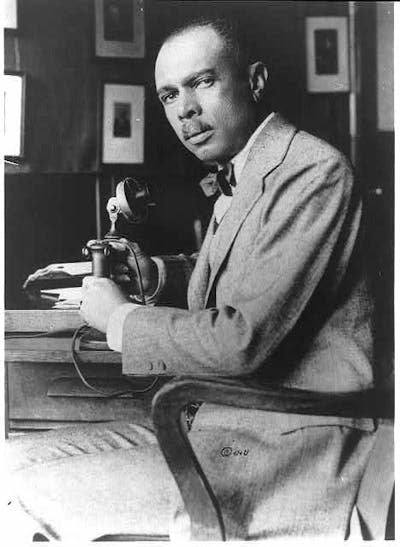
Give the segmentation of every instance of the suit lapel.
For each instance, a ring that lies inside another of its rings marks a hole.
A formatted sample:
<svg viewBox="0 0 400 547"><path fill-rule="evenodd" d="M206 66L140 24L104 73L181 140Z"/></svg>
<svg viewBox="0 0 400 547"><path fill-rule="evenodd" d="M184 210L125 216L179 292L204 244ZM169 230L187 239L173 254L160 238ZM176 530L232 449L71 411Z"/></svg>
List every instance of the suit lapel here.
<svg viewBox="0 0 400 547"><path fill-rule="evenodd" d="M239 180L237 190L233 199L231 205L218 229L218 239L213 267L210 273L208 286L204 301L206 305L217 276L240 227L251 210L262 194L264 187L264 178L283 161L291 141L296 131L295 127L290 124L277 113L266 125L257 138L251 149ZM212 235L209 227L205 241L207 245L205 258L208 259L209 247Z"/></svg>

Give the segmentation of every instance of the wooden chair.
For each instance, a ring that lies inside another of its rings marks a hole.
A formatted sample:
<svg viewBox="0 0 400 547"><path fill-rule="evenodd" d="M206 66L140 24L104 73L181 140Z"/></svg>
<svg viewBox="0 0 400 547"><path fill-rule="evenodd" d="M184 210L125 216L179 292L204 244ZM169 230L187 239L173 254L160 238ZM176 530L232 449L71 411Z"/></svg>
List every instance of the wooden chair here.
<svg viewBox="0 0 400 547"><path fill-rule="evenodd" d="M381 539L394 537L393 507L394 501L394 431L393 427L394 399L393 390L384 387L361 392L337 393L324 393L270 386L262 387L247 379L233 379L210 377L187 377L176 378L164 386L156 395L153 401L152 416L159 444L179 488L191 521L191 537L195 540L225 540L224 524L219 504L190 444L185 426L182 419L182 413L187 405L193 402L214 403L250 409L259 409L274 412L347 417L371 417L377 420L378 427L376 439L359 490L356 505L360 520L364 539Z"/></svg>
<svg viewBox="0 0 400 547"><path fill-rule="evenodd" d="M190 443L183 414L188 404L195 402L211 403L251 409L260 409L273 412L377 419L377 435L360 486L355 504L361 525L363 539L394 539L394 430L393 425L394 403L394 391L384 386L362 392L326 393L284 388L270 385L261 386L248 378L233 379L210 376L195 377L185 376L175 378L161 388L153 399L152 416L159 445L181 493L191 524L191 540L226 540L221 508L206 476L198 461ZM146 536L133 534L111 534L98 537L93 541L154 541L169 540L168 536ZM36 534L33 541L49 541L43 534Z"/></svg>

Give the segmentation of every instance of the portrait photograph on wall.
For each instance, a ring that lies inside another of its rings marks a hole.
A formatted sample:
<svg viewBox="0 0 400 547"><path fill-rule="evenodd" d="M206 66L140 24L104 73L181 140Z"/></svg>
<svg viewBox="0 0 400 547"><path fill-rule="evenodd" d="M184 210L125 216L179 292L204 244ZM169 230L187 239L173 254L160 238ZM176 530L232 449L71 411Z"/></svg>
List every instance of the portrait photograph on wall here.
<svg viewBox="0 0 400 547"><path fill-rule="evenodd" d="M145 46L144 41L144 0L96 0L95 5L95 51L97 57L114 57L135 58L144 57Z"/></svg>
<svg viewBox="0 0 400 547"><path fill-rule="evenodd" d="M102 141L102 162L109 164L132 164L143 163L144 159L144 86L119 84L105 83L103 89Z"/></svg>
<svg viewBox="0 0 400 547"><path fill-rule="evenodd" d="M306 54L307 76L307 89L309 92L324 93L328 93L345 92L349 91L349 59L348 36L348 27L347 18L343 17L308 17L306 20Z"/></svg>
<svg viewBox="0 0 400 547"><path fill-rule="evenodd" d="M114 103L113 126L113 137L127 138L131 137L131 103L123 103L117 102Z"/></svg>

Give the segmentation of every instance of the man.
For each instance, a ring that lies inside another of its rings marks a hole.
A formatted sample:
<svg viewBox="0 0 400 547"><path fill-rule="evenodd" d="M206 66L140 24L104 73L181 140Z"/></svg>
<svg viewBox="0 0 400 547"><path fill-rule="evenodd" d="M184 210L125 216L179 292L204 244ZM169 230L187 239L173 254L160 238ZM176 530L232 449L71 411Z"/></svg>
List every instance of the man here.
<svg viewBox="0 0 400 547"><path fill-rule="evenodd" d="M169 121L183 145L206 164L217 166L221 195L215 205L214 214L191 276L193 261L183 255L171 260L152 259L137 250L147 300L157 306L135 305L112 279L85 278L83 285L82 317L91 325L106 333L110 347L122 352L123 370L126 375L151 371L163 374L213 374L231 376L251 374L260 381L278 381L283 385L325 391L361 390L372 385L371 308L359 261L360 198L354 188L351 171L344 157L329 145L297 129L268 107L266 99L267 71L261 62L250 63L229 25L219 21L198 21L175 32L162 45L155 66L156 89ZM228 539L326 535L344 538L348 530L351 508L363 468L374 439L374 425L366 420L295 416L204 405L196 413L189 437L221 505ZM152 494L161 531L167 532L163 515L175 491L165 466L155 481L154 461L161 465L155 441L139 442L141 428L130 437L148 474L131 494L147 516L145 500ZM220 455L225 446L241 449L246 457L227 458ZM188 309L162 304L181 301L188 277ZM71 477L80 476L75 465Z"/></svg>

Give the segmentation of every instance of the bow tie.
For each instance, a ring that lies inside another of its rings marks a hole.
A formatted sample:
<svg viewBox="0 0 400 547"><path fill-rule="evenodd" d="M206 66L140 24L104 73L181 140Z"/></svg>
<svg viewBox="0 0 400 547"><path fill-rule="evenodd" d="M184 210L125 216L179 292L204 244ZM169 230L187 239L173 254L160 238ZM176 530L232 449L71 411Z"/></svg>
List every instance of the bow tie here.
<svg viewBox="0 0 400 547"><path fill-rule="evenodd" d="M236 182L234 174L233 164L228 162L223 168L219 169L216 173L211 172L205 177L199 183L207 197L211 196L219 191L225 195L232 196L232 187L236 186Z"/></svg>

